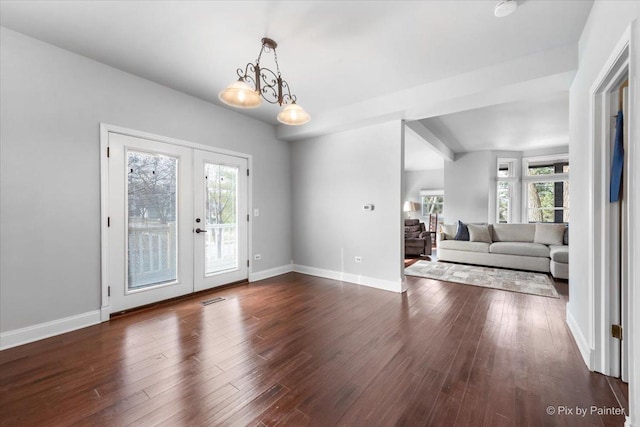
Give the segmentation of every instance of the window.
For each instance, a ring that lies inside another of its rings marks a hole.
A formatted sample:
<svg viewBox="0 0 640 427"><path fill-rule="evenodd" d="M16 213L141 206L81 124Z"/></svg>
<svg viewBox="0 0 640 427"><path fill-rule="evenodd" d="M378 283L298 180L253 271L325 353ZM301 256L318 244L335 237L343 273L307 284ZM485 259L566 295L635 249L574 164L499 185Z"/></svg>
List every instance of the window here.
<svg viewBox="0 0 640 427"><path fill-rule="evenodd" d="M556 223L569 222L569 209L570 191L568 178L569 168L569 162L567 155L539 158L523 158L523 168L525 172L523 179L523 191L525 195L526 221L531 222L543 222Z"/></svg>
<svg viewBox="0 0 640 427"><path fill-rule="evenodd" d="M422 216L426 217L432 214L437 214L440 216L442 216L444 209L444 190L423 190L419 193L421 194Z"/></svg>
<svg viewBox="0 0 640 427"><path fill-rule="evenodd" d="M512 222L513 200L514 196L515 184L517 181L515 167L516 159L503 159L499 158L497 162L497 168L496 179L497 183L496 192L496 199L497 203L496 210L496 223L508 223Z"/></svg>
<svg viewBox="0 0 640 427"><path fill-rule="evenodd" d="M512 190L512 184L508 182L504 181L497 181L497 199L498 203L497 210L497 223L507 223L511 222L511 212Z"/></svg>

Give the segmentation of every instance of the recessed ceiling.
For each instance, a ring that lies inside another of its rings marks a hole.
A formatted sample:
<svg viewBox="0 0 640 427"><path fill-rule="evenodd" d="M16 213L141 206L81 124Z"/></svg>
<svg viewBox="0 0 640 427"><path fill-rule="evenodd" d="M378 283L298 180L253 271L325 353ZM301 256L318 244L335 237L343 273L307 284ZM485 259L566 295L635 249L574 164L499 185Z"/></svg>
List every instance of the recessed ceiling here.
<svg viewBox="0 0 640 427"><path fill-rule="evenodd" d="M483 150L504 150L521 151L568 145L569 141L569 99L568 92L563 92L554 95L502 104L425 119L420 122L456 153Z"/></svg>
<svg viewBox="0 0 640 427"><path fill-rule="evenodd" d="M301 105L313 116L336 107L352 104L463 73L577 42L592 5L592 1L523 1L512 15L499 19L493 13L496 1L263 1L4 1L0 2L0 21L1 25L161 84L219 105L217 93L236 78L235 70L256 59L262 37L269 36L278 42L278 57L283 76L289 82ZM265 122L276 124L277 105L241 112Z"/></svg>

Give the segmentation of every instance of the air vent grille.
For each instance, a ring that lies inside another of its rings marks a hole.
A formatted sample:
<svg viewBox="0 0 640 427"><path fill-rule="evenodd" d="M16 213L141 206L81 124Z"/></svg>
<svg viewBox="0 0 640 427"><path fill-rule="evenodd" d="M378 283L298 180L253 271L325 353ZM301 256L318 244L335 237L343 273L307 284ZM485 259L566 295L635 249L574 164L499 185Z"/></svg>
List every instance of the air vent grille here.
<svg viewBox="0 0 640 427"><path fill-rule="evenodd" d="M201 302L202 305L205 306L223 301L226 299L221 297L217 297L212 299L206 300Z"/></svg>

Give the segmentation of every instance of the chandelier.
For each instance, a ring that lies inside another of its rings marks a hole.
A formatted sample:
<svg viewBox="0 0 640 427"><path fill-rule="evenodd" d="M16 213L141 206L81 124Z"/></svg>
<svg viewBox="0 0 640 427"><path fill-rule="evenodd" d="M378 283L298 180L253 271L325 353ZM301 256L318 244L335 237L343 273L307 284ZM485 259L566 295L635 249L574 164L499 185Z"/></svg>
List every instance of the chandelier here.
<svg viewBox="0 0 640 427"><path fill-rule="evenodd" d="M239 79L228 86L219 94L219 99L225 104L239 108L255 108L261 105L263 99L272 104L278 104L284 107L276 117L279 122L289 125L301 125L310 121L310 115L300 106L296 103L297 97L291 94L289 84L281 76L276 52L277 44L274 40L264 37L262 41L262 46L255 64L248 63L244 69L238 67L237 72ZM276 68L276 72L260 66L260 60L263 53L273 52Z"/></svg>

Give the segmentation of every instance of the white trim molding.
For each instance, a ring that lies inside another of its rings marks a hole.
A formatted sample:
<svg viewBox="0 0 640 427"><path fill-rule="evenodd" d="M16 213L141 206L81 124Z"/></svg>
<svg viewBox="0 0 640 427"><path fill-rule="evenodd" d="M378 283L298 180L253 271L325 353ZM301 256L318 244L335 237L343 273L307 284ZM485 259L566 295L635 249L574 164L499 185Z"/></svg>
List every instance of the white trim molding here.
<svg viewBox="0 0 640 427"><path fill-rule="evenodd" d="M609 332L612 324L620 323L620 291L622 284L614 286L617 266L620 260L618 253L612 251L611 243L613 210L609 202L609 177L610 159L609 144L612 113L608 96L614 92L625 74L631 76L631 27L628 27L620 39L589 90L590 103L589 108L590 132L589 143L591 161L589 165L589 190L592 208L589 213L589 227L593 242L603 242L603 244L589 244L589 287L590 311L589 325L594 351L592 370L608 375L619 376L620 372L619 360L620 344ZM633 140L635 133L635 126L632 119L629 123L629 140ZM625 167L634 170L636 166L630 155L629 162ZM626 115L633 118L633 106L630 101L630 111ZM632 78L630 88L634 82Z"/></svg>
<svg viewBox="0 0 640 427"><path fill-rule="evenodd" d="M293 264L293 271L304 274L350 283L356 284L392 292L397 293L403 293L402 278L399 277L397 281L387 280L374 278L358 275L323 269L301 265Z"/></svg>
<svg viewBox="0 0 640 427"><path fill-rule="evenodd" d="M277 276L294 271L292 263L288 265L286 265L273 268L249 273L249 282L253 282L262 280Z"/></svg>
<svg viewBox="0 0 640 427"><path fill-rule="evenodd" d="M566 322L573 336L582 357L589 370L593 370L593 364L594 354L593 349L591 349L587 341L571 312L567 305L566 314Z"/></svg>
<svg viewBox="0 0 640 427"><path fill-rule="evenodd" d="M101 314L100 310L96 310L38 324L6 332L0 334L0 350L3 350L51 337L101 323Z"/></svg>

